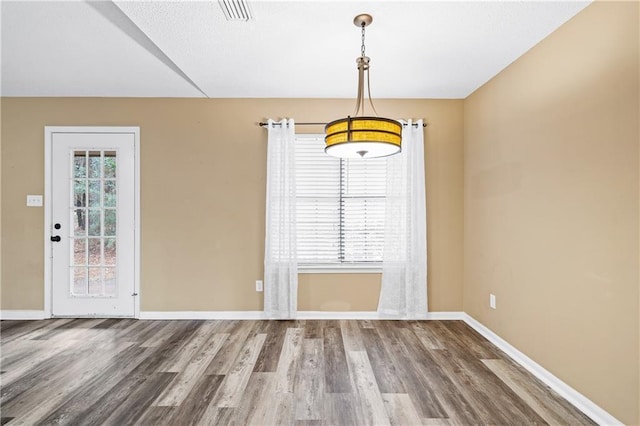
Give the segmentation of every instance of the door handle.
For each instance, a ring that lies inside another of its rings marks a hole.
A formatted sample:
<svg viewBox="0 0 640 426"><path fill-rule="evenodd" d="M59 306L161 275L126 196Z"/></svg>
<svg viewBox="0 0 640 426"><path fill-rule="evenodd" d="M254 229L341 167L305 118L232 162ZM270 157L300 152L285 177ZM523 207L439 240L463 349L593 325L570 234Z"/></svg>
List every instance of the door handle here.
<svg viewBox="0 0 640 426"><path fill-rule="evenodd" d="M51 236L50 238L52 242L59 242L61 241L61 237L59 236Z"/></svg>

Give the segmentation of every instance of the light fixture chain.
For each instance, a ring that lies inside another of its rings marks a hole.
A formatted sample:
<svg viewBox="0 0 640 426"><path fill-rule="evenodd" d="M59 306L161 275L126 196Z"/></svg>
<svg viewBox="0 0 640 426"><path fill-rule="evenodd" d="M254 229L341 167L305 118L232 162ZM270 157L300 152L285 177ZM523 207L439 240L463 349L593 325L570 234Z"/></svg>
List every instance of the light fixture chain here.
<svg viewBox="0 0 640 426"><path fill-rule="evenodd" d="M361 26L361 42L362 40L361 49L361 56L364 57L365 57L365 23L363 22Z"/></svg>

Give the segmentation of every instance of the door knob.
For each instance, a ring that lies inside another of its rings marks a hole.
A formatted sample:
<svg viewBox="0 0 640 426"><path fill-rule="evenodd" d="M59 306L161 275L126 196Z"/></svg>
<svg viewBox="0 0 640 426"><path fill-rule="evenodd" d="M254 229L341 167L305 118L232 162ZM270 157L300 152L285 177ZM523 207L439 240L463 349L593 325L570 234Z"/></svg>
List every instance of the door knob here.
<svg viewBox="0 0 640 426"><path fill-rule="evenodd" d="M51 238L50 238L52 242L59 242L61 241L61 237L59 236L51 236Z"/></svg>

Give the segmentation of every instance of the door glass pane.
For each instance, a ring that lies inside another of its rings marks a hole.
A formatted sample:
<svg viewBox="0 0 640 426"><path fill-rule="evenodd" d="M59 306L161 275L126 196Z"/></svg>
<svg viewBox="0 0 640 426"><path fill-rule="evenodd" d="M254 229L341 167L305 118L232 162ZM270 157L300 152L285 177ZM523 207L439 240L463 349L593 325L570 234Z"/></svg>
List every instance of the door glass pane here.
<svg viewBox="0 0 640 426"><path fill-rule="evenodd" d="M86 252L86 240L83 238L75 238L74 241L74 265L87 265Z"/></svg>
<svg viewBox="0 0 640 426"><path fill-rule="evenodd" d="M98 266L102 265L101 250L101 238L89 238L89 265L98 265Z"/></svg>
<svg viewBox="0 0 640 426"><path fill-rule="evenodd" d="M101 220L100 222L101 211L98 209L89 209L88 220L89 236L101 236Z"/></svg>
<svg viewBox="0 0 640 426"><path fill-rule="evenodd" d="M74 236L82 236L86 235L86 209L76 209L72 211L74 227Z"/></svg>
<svg viewBox="0 0 640 426"><path fill-rule="evenodd" d="M116 207L116 183L115 179L108 179L104 181L104 207Z"/></svg>
<svg viewBox="0 0 640 426"><path fill-rule="evenodd" d="M72 295L83 295L87 294L87 267L76 267L72 269L72 284L73 282L72 291Z"/></svg>
<svg viewBox="0 0 640 426"><path fill-rule="evenodd" d="M105 236L116 236L116 210L114 209L104 210L105 225L104 223L105 232Z"/></svg>
<svg viewBox="0 0 640 426"><path fill-rule="evenodd" d="M116 178L116 152L112 151L105 151L104 154L104 178Z"/></svg>
<svg viewBox="0 0 640 426"><path fill-rule="evenodd" d="M86 207L86 179L75 179L73 189L74 197L74 207Z"/></svg>
<svg viewBox="0 0 640 426"><path fill-rule="evenodd" d="M102 177L102 161L101 152L91 151L93 152L89 152L89 178L98 178Z"/></svg>
<svg viewBox="0 0 640 426"><path fill-rule="evenodd" d="M100 207L101 193L101 180L90 180L89 183L89 207Z"/></svg>
<svg viewBox="0 0 640 426"><path fill-rule="evenodd" d="M116 296L116 268L104 268L104 294L108 296Z"/></svg>
<svg viewBox="0 0 640 426"><path fill-rule="evenodd" d="M74 151L74 177L79 178L86 178L86 155L85 151Z"/></svg>
<svg viewBox="0 0 640 426"><path fill-rule="evenodd" d="M94 296L98 296L102 295L102 268L96 267L97 268L91 267L89 269L88 267L89 275L88 290L88 294Z"/></svg>
<svg viewBox="0 0 640 426"><path fill-rule="evenodd" d="M104 244L103 248L104 258L104 265L116 265L116 242L115 238L104 238Z"/></svg>

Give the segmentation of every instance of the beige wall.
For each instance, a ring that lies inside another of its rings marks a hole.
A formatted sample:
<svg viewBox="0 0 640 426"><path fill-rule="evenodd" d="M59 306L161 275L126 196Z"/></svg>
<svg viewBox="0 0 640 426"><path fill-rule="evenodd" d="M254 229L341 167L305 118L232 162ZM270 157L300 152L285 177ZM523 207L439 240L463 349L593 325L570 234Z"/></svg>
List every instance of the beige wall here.
<svg viewBox="0 0 640 426"><path fill-rule="evenodd" d="M639 203L639 109L638 2L594 3L465 100L464 310L543 366L626 424L638 424L639 332ZM488 309L489 293L497 296L497 310Z"/></svg>
<svg viewBox="0 0 640 426"><path fill-rule="evenodd" d="M367 311L376 310L381 286L381 274L299 274L299 286L298 309L302 311L314 310L329 311ZM347 298L342 295L346 287L351 295Z"/></svg>
<svg viewBox="0 0 640 426"><path fill-rule="evenodd" d="M2 98L2 270L1 309L43 309L43 209L25 207L25 194L43 194L43 130L45 125L135 125L141 127L141 180L142 310L262 310L262 294L255 292L254 281L262 277L263 263L266 152L266 131L256 125L263 118L293 117L298 121L325 121L350 113L353 100L178 99ZM429 237L429 308L433 311L460 311L462 307L463 100L377 100L378 112L394 117L425 118L430 125L425 131ZM380 286L380 275L304 275L300 277L299 306L300 310L375 310ZM323 131L300 127L300 131Z"/></svg>

